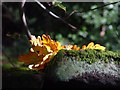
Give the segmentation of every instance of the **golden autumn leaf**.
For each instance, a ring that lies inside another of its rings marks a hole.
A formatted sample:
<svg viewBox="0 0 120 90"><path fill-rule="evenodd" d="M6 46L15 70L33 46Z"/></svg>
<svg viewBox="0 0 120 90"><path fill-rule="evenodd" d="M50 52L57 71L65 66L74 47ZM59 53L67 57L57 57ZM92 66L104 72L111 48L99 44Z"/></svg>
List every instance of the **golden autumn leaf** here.
<svg viewBox="0 0 120 90"><path fill-rule="evenodd" d="M43 33L42 37L43 41L42 40L43 44L44 45L50 47L50 49L54 52L58 52L61 48L62 50L62 47L60 43L60 42L57 41L56 43L55 41L51 39L49 35L44 35Z"/></svg>
<svg viewBox="0 0 120 90"><path fill-rule="evenodd" d="M42 37L43 40L41 41L45 44L47 44L51 42L52 41L54 41L49 37L51 36L43 34Z"/></svg>
<svg viewBox="0 0 120 90"><path fill-rule="evenodd" d="M70 50L81 50L79 49L81 48L76 45L65 45L64 44L63 49Z"/></svg>
<svg viewBox="0 0 120 90"><path fill-rule="evenodd" d="M45 56L45 55L50 53L49 47L48 49L46 46L36 46L31 48L32 51L37 53L39 57L41 55Z"/></svg>
<svg viewBox="0 0 120 90"><path fill-rule="evenodd" d="M40 36L37 37L37 38L33 35L32 34L30 42L32 46L38 46L42 45L42 41Z"/></svg>
<svg viewBox="0 0 120 90"><path fill-rule="evenodd" d="M88 49L94 49L103 50L103 52L106 48L105 47L100 45L101 44L95 44L95 46L93 42L91 42L87 45L88 46L84 45L82 47L83 50Z"/></svg>
<svg viewBox="0 0 120 90"><path fill-rule="evenodd" d="M86 48L89 49L94 49L94 43L92 42L90 42Z"/></svg>
<svg viewBox="0 0 120 90"><path fill-rule="evenodd" d="M74 46L70 49L75 50L81 50L79 49L81 48L76 45L72 45Z"/></svg>
<svg viewBox="0 0 120 90"><path fill-rule="evenodd" d="M57 53L61 48L62 50L62 47L60 43L61 42L55 42L55 41L51 39L49 35L44 35L43 33L42 38L42 40L40 36L39 35L36 39L36 37L32 35L30 42L32 46L30 49L30 52L28 54L20 56L19 59L19 61L23 62L27 64L31 64L29 66L30 69L40 70L38 69L44 69L44 67Z"/></svg>
<svg viewBox="0 0 120 90"><path fill-rule="evenodd" d="M104 51L106 48L105 47L98 44L97 43L94 47L94 49L99 49Z"/></svg>
<svg viewBox="0 0 120 90"><path fill-rule="evenodd" d="M84 50L87 48L86 45L83 45L82 48Z"/></svg>
<svg viewBox="0 0 120 90"><path fill-rule="evenodd" d="M26 64L33 64L38 62L41 61L42 57L39 57L37 53L33 52L29 52L29 53L25 55L21 55L19 58L20 63L21 62L24 62Z"/></svg>
<svg viewBox="0 0 120 90"><path fill-rule="evenodd" d="M36 64L36 65L33 64L28 66L30 70L31 69L36 70L40 70L45 68L45 65Z"/></svg>
<svg viewBox="0 0 120 90"><path fill-rule="evenodd" d="M74 46L72 45L65 45L64 44L63 49L69 50L73 50L71 48Z"/></svg>

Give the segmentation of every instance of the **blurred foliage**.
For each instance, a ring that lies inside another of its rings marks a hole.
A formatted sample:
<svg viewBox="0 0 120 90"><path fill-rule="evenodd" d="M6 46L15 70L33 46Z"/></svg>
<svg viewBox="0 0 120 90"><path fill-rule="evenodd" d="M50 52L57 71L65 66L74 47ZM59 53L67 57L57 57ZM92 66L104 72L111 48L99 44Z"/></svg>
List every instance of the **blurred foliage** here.
<svg viewBox="0 0 120 90"><path fill-rule="evenodd" d="M53 5L52 3L47 3L43 2L44 5L51 11L71 24L77 27L77 30L73 30L64 24L60 21L52 17L43 10L37 3L33 2L32 3L28 2L25 5L25 11L29 29L30 29L31 33L37 36L40 35L44 34L48 34L54 39L59 41L63 44L77 44L78 46L82 46L83 44L87 44L92 41L96 43L100 43L101 45L106 46L108 50L116 51L120 51L120 21L120 3L113 4L93 10L90 10L108 3L98 2L85 3L83 2L67 2L57 3ZM15 24L13 27L19 26L16 28L7 27L7 29L3 27L3 50L9 55L16 58L21 54L23 54L28 51L30 46L24 33L22 24L21 23L20 14L19 9L20 11L20 3L10 2L5 2L1 5L4 5L8 8L2 12L3 15L2 18L10 14L10 20L12 20ZM13 38L9 37L8 33L12 35L14 35L14 33L17 33L21 36L17 37L19 36ZM5 26L8 24L3 20ZM75 11L72 15L70 14L74 11ZM5 45L6 43L7 41L7 45Z"/></svg>
<svg viewBox="0 0 120 90"><path fill-rule="evenodd" d="M53 0L52 3L53 5L58 7L64 10L65 11L66 11L66 7L63 5L61 1Z"/></svg>

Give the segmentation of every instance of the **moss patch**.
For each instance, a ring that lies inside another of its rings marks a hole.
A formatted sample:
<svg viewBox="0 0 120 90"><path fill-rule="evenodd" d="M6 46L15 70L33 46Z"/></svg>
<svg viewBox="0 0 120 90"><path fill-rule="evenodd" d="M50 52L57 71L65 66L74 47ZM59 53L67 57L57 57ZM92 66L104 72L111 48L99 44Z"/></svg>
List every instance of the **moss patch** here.
<svg viewBox="0 0 120 90"><path fill-rule="evenodd" d="M94 73L92 72L108 75L112 75L117 77L120 78L120 52L105 51L95 50L83 50L79 51L67 50L60 50L58 53L48 65L45 71L46 71L47 74L53 78L57 79L58 80L66 81L72 79L74 78L72 77L77 77L78 75L80 76L86 73Z"/></svg>
<svg viewBox="0 0 120 90"><path fill-rule="evenodd" d="M66 57L75 57L77 61L78 60L85 61L89 63L93 63L97 61L102 60L105 62L109 62L109 61L111 58L115 61L119 63L120 63L120 52L105 51L95 50L83 50L79 51L69 50L60 50L56 56L55 56L54 60L51 60L52 64L54 61L55 60L59 61L58 60L60 59L61 61L62 57L68 56Z"/></svg>

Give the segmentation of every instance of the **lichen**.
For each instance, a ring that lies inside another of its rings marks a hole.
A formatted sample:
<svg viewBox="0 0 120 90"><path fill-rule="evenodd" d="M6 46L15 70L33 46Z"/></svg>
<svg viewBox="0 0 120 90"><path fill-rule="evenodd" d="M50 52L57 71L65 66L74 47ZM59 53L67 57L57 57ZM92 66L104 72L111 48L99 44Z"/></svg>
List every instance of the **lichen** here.
<svg viewBox="0 0 120 90"><path fill-rule="evenodd" d="M45 70L48 75L53 78L55 78L55 80L58 80L67 81L73 78L73 77L77 77L78 75L80 76L84 74L84 73L88 73L95 72L102 73L107 75L111 74L109 75L114 75L116 77L120 78L120 52L105 51L95 50L83 50L79 51L69 50L60 50L58 53L48 65L46 69Z"/></svg>

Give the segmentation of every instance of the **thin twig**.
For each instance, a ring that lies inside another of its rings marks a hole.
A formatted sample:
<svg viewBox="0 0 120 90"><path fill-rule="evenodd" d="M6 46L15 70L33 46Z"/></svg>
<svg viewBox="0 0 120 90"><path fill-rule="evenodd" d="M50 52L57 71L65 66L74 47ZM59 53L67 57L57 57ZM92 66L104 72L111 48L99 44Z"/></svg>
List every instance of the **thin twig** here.
<svg viewBox="0 0 120 90"><path fill-rule="evenodd" d="M77 10L73 10L65 19L67 19L73 15L73 14L77 12Z"/></svg>
<svg viewBox="0 0 120 90"><path fill-rule="evenodd" d="M31 39L31 33L28 27L25 15L24 11L24 7L26 0L23 0L21 6L21 15L22 21L24 25L25 29L25 32L29 40Z"/></svg>
<svg viewBox="0 0 120 90"><path fill-rule="evenodd" d="M116 3L120 2L119 0L118 2L114 2L106 4L105 4L101 6L95 7L97 8L90 9L87 11L83 11L85 12L92 11L96 9L98 9L108 6L112 4L116 4ZM82 13L83 13L83 12L79 12Z"/></svg>
<svg viewBox="0 0 120 90"><path fill-rule="evenodd" d="M103 6L99 6L95 8L87 10L88 11L82 11L80 12L76 10L72 11L69 15L70 16L68 16L64 19L67 19L71 16L76 13L78 14L82 14L86 12L93 11L97 9L103 8L112 4L115 4L120 2L119 0L118 2L114 2L102 5Z"/></svg>
<svg viewBox="0 0 120 90"><path fill-rule="evenodd" d="M42 4L37 0L35 0L39 5L41 8L42 8L49 14L53 17L61 21L67 25L71 28L75 30L77 29L77 28L64 20L52 12L50 11Z"/></svg>

